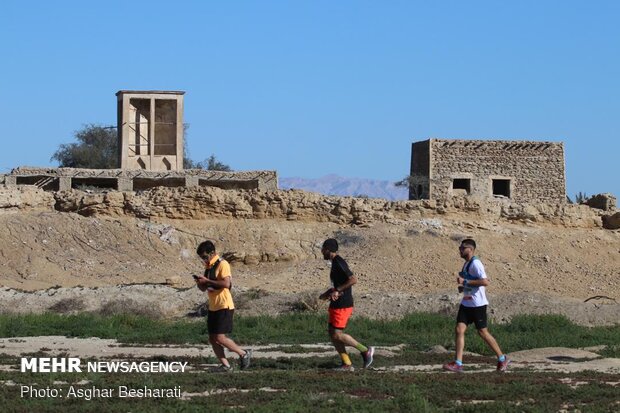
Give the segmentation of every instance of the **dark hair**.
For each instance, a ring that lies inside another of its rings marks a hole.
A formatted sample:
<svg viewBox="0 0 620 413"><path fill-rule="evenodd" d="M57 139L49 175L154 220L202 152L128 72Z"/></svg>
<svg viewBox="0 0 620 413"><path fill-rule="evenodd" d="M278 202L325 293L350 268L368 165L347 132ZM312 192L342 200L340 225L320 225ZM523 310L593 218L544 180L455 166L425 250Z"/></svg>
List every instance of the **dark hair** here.
<svg viewBox="0 0 620 413"><path fill-rule="evenodd" d="M338 243L336 239L331 238L326 240L325 240L322 246L322 248L323 248L334 253L338 251Z"/></svg>
<svg viewBox="0 0 620 413"><path fill-rule="evenodd" d="M215 246L213 242L208 240L203 242L198 246L198 247L196 251L197 254L201 256L205 253L210 253L215 252Z"/></svg>
<svg viewBox="0 0 620 413"><path fill-rule="evenodd" d="M476 243L473 239L469 238L465 239L461 242L461 245L465 245L473 247L473 249L476 249Z"/></svg>

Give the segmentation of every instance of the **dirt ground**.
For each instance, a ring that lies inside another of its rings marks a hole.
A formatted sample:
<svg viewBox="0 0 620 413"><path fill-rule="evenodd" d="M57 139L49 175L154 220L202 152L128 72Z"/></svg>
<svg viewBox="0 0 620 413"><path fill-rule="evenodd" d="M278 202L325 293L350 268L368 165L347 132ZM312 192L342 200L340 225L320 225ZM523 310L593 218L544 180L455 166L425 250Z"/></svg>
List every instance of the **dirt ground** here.
<svg viewBox="0 0 620 413"><path fill-rule="evenodd" d="M102 314L128 313L177 319L203 314L207 297L194 286L191 275L203 272L202 262L195 256L196 245L206 239L214 240L221 254L231 262L237 315L278 314L294 311L324 311L325 303L317 300L318 294L329 287L329 262L323 260L319 251L324 238L335 237L341 245L340 252L359 279L354 289L357 317L392 318L416 311L454 315L460 299L454 280L462 265L457 248L462 238L473 237L479 245L477 253L484 263L491 283L487 290L490 302L489 316L493 321L506 322L518 314L562 314L581 326L617 325L620 318L620 232L595 227L581 228L537 222L490 219L479 213L448 214L430 211L417 218L401 218L350 225L310 220L273 218L143 219L125 216L84 216L77 213L28 208L0 211L0 313L73 313L90 311ZM214 356L209 345L125 345L109 339L47 336L0 338L0 353L17 357L33 353L103 359L147 359L159 356L178 358ZM513 361L509 371L566 373L567 386L580 386L571 374L590 371L620 375L620 359L599 357L596 349L543 348L520 351L507 355ZM253 346L254 358L301 358L335 355L331 344L302 345L304 351L283 351L283 344ZM409 371L440 373L437 354L449 361L454 354L439 346L429 349L429 362L373 368L378 372ZM398 357L404 345L377 348L376 357ZM467 363L469 372L494 371L492 363ZM204 393L184 394L183 398L207 396L218 390L208 389ZM195 373L216 365L194 364ZM0 364L0 371L14 371L16 366ZM0 383L9 387L17 384L9 380Z"/></svg>
<svg viewBox="0 0 620 413"><path fill-rule="evenodd" d="M205 315L206 296L195 287L176 288L167 285L139 284L89 288L83 287L55 288L30 292L0 287L0 313L41 313L49 311L64 314L84 311L105 314L126 313L168 318L180 318L196 315ZM561 314L577 324L588 326L615 325L620 318L620 305L606 299L598 299L585 302L579 299L520 292L511 294L497 294L490 298L489 318L496 322L508 322L517 314ZM409 293L377 291L378 292L356 294L354 317L385 318L398 318L410 312L429 312L455 316L461 295L452 289L441 292L414 295ZM327 303L318 299L320 289L292 293L233 287L233 294L238 315L275 315L296 311L325 312Z"/></svg>
<svg viewBox="0 0 620 413"><path fill-rule="evenodd" d="M181 346L160 345L134 346L119 345L116 340L93 338L70 338L59 336L46 336L42 337L17 337L0 339L0 351L7 355L19 357L25 354L43 352L50 358L63 354L69 354L73 357L103 359L124 359L149 358L160 356L171 358L204 357L214 356L210 346L201 345ZM614 374L620 374L620 358L604 358L589 350L554 347L519 351L507 355L511 361L511 369L523 369L538 371L573 373L583 371L593 371ZM272 344L251 347L255 358L299 358L322 357L332 355L333 346L326 343L301 346L306 350L302 352L281 351L288 345ZM389 370L406 371L438 372L442 370L442 364L418 364L376 368L376 372ZM394 357L402 350L402 346L377 346L375 357ZM494 366L475 364L467 364L471 371L494 371ZM446 353L446 361L454 354L446 350L439 350ZM10 370L11 366L1 366L5 370ZM432 349L432 354L437 354L438 349ZM203 368L215 367L210 365L202 365ZM473 352L469 356L477 356Z"/></svg>

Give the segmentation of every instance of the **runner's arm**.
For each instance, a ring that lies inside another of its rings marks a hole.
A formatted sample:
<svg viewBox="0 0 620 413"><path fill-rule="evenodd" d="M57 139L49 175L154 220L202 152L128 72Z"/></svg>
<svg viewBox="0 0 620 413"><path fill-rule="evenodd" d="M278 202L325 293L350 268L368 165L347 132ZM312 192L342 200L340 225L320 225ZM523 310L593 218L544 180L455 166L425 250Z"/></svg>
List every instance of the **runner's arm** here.
<svg viewBox="0 0 620 413"><path fill-rule="evenodd" d="M201 291L205 291L208 287L225 288L230 288L231 284L231 276L227 276L221 279L211 280L203 276L199 276L196 280L198 287Z"/></svg>
<svg viewBox="0 0 620 413"><path fill-rule="evenodd" d="M354 276L356 275L351 275L345 283L341 285L334 289L336 291L339 293L341 293L348 288L349 288L356 284L357 280L358 279Z"/></svg>
<svg viewBox="0 0 620 413"><path fill-rule="evenodd" d="M212 287L221 288L226 288L230 289L231 285L231 276L229 275L227 276L222 277L224 278L218 278L215 280L211 280L206 278L207 285Z"/></svg>
<svg viewBox="0 0 620 413"><path fill-rule="evenodd" d="M345 283L337 287L332 289L329 296L332 301L336 301L343 293L342 292L356 284L357 280L355 276L351 275Z"/></svg>
<svg viewBox="0 0 620 413"><path fill-rule="evenodd" d="M481 279L471 280L467 280L466 284L465 285L474 287L485 286L485 287L489 285L489 281L488 278L483 278ZM459 283L459 284L463 285L463 281ZM461 280L463 280L462 277Z"/></svg>
<svg viewBox="0 0 620 413"><path fill-rule="evenodd" d="M465 280L461 278L459 281L459 285L465 285L473 287L487 286L489 285L489 281L486 274L484 267L479 260L475 260L470 269L470 274L475 277L475 279Z"/></svg>
<svg viewBox="0 0 620 413"><path fill-rule="evenodd" d="M195 278L195 281L199 290L203 292L207 290L208 285L206 282L207 278L203 276L197 276L199 277Z"/></svg>
<svg viewBox="0 0 620 413"><path fill-rule="evenodd" d="M330 296L334 289L332 288L331 288L327 290L319 296L319 299L323 300L327 300Z"/></svg>

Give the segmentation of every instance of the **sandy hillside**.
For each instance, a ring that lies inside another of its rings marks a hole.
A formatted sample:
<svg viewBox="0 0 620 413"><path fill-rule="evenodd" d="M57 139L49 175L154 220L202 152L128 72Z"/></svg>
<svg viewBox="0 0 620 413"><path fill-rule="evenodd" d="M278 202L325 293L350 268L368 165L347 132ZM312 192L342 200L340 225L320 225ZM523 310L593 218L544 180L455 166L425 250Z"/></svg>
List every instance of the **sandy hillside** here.
<svg viewBox="0 0 620 413"><path fill-rule="evenodd" d="M138 283L172 283L179 288L192 286L191 274L200 272L202 267L194 252L197 244L204 239L214 239L219 249L232 262L235 286L245 289L253 288L283 294L317 290L328 287L328 265L319 255L320 244L326 237L335 237L341 242L341 252L360 279L355 291L361 294L396 293L417 296L454 290L455 275L462 263L457 250L458 242L465 237L474 237L479 245L478 251L491 280L489 295L517 294L525 292L583 300L599 295L620 302L620 232L600 227L600 214L585 207L537 207L493 206L469 203L444 205L330 197L296 191L280 191L275 194L253 194L248 191L224 191L216 188L194 192L157 189L140 194L89 194L76 192L54 195L33 190L22 190L0 205L0 286L29 291L54 287L96 287Z"/></svg>
<svg viewBox="0 0 620 413"><path fill-rule="evenodd" d="M282 292L297 292L327 285L328 265L319 256L320 242L332 235L341 241L341 252L359 278L358 291L395 291L416 294L445 290L454 287L454 276L462 262L457 252L458 241L466 236L474 237L479 244L478 252L492 281L491 292L533 291L583 299L600 294L620 299L620 235L604 229L570 229L552 226L523 225L510 223L472 226L469 222L441 217L394 224L377 223L368 228L343 226L332 223L296 222L281 220L180 220L158 219L156 223L133 218L91 218L69 213L49 212L28 212L0 215L1 282L3 286L28 290L60 286L100 286L144 282L161 283L176 275L182 278L181 285L191 285L190 273L201 272L201 262L195 258L195 247L201 239L214 239L219 249L232 260L236 284Z"/></svg>

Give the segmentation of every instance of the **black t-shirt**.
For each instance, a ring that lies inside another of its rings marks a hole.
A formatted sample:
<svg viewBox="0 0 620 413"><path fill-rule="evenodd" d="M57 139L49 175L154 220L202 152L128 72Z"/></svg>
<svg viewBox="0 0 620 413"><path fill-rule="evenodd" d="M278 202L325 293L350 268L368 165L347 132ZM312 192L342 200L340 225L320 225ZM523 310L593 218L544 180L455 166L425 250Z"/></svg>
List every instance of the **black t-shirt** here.
<svg viewBox="0 0 620 413"><path fill-rule="evenodd" d="M337 254L332 261L330 276L331 281L334 287L337 288L346 283L353 274L344 259ZM353 307L352 286L340 292L343 294L335 301L330 301L330 308L344 308Z"/></svg>

